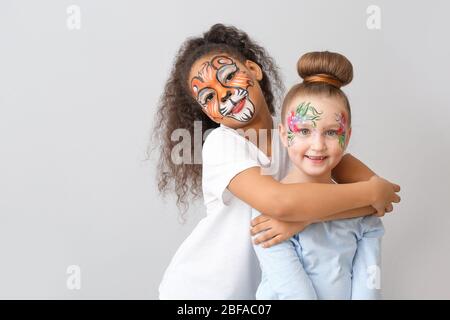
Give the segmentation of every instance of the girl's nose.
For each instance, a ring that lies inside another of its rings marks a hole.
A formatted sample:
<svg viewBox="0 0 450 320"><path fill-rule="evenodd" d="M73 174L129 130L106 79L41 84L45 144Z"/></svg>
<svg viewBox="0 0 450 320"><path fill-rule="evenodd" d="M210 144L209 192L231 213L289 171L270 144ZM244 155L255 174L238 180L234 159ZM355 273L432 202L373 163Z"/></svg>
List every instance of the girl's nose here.
<svg viewBox="0 0 450 320"><path fill-rule="evenodd" d="M326 149L325 141L324 137L320 134L319 133L315 133L313 136L313 140L312 142L311 149L315 151L322 151L325 149Z"/></svg>
<svg viewBox="0 0 450 320"><path fill-rule="evenodd" d="M221 99L221 102L224 103L229 99L231 95L231 91L226 91L225 97L224 95Z"/></svg>

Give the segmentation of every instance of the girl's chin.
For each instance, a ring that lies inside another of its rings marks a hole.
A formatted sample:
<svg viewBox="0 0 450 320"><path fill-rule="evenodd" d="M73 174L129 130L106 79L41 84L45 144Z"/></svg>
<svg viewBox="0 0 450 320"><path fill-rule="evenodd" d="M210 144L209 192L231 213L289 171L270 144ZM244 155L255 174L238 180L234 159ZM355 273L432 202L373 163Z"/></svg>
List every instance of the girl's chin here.
<svg viewBox="0 0 450 320"><path fill-rule="evenodd" d="M324 176L326 174L330 172L327 170L304 170L304 171L308 176L316 178L320 178Z"/></svg>
<svg viewBox="0 0 450 320"><path fill-rule="evenodd" d="M319 164L307 164L303 166L303 171L307 174L314 177L319 177L330 172L332 170L331 169L326 163L318 165Z"/></svg>

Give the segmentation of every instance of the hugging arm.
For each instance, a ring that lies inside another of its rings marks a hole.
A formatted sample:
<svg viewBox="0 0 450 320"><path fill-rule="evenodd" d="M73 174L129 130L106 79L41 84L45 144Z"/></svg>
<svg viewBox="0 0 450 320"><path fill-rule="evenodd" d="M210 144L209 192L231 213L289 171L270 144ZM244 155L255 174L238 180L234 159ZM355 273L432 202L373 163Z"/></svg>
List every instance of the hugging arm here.
<svg viewBox="0 0 450 320"><path fill-rule="evenodd" d="M399 202L400 198L396 194L393 187L388 181L374 176L368 181L354 183L342 184L299 183L291 184L283 184L277 181L270 176L261 174L259 167L251 167L239 173L230 181L228 188L233 194L263 214L284 221L314 221L323 219L329 216L349 210L371 206L384 210L392 202Z"/></svg>
<svg viewBox="0 0 450 320"><path fill-rule="evenodd" d="M345 154L342 158L338 165L334 168L332 172L333 178L336 182L341 183L351 183L369 180L371 177L376 175L372 170L359 160L350 154Z"/></svg>
<svg viewBox="0 0 450 320"><path fill-rule="evenodd" d="M335 214L319 220L311 222L288 222L279 220L263 215L255 216L251 224L251 233L254 237L253 240L255 245L262 244L263 247L268 248L287 240L296 234L304 230L309 225L316 222L321 222L333 220L352 218L363 216L370 215L376 212L373 207L365 207L349 210L342 213Z"/></svg>
<svg viewBox="0 0 450 320"><path fill-rule="evenodd" d="M375 214L378 212L371 206L365 206L367 207L363 207L344 211L344 212L339 213L328 216L322 219L317 220L317 222L322 222L334 220L346 219L360 217Z"/></svg>
<svg viewBox="0 0 450 320"><path fill-rule="evenodd" d="M359 160L350 154L345 154L339 163L332 172L333 178L335 181L341 184L358 182L363 181L367 181L377 175L372 170ZM385 212L390 212L394 209L390 202L384 209L380 207L376 208L375 213L373 208L367 207L354 211L344 211L334 216L330 216L327 220L332 220L365 216L371 214L375 214L379 217L384 216ZM400 192L400 186L392 182L391 184L395 192ZM361 215L357 215L357 212L361 212Z"/></svg>

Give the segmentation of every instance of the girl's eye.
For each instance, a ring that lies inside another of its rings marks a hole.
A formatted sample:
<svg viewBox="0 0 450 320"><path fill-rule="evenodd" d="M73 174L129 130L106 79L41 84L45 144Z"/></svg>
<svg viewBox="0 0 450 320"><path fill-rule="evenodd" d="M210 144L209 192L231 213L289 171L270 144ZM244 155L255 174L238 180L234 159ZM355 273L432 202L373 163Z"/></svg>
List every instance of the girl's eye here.
<svg viewBox="0 0 450 320"><path fill-rule="evenodd" d="M331 136L332 137L337 135L337 131L335 130L328 130L327 132L326 130L326 135L329 136Z"/></svg>
<svg viewBox="0 0 450 320"><path fill-rule="evenodd" d="M225 80L227 81L225 82L231 81L233 78L235 74L235 72L231 73L227 76Z"/></svg>
<svg viewBox="0 0 450 320"><path fill-rule="evenodd" d="M205 105L209 102L214 98L214 93L210 92L210 93L205 95L201 97L200 101L199 101L201 105Z"/></svg>
<svg viewBox="0 0 450 320"><path fill-rule="evenodd" d="M211 93L207 95L204 102L205 104L212 100L214 96L214 95L215 94Z"/></svg>
<svg viewBox="0 0 450 320"><path fill-rule="evenodd" d="M310 133L309 129L300 129L299 133L302 135L308 135Z"/></svg>
<svg viewBox="0 0 450 320"><path fill-rule="evenodd" d="M220 68L217 72L217 79L223 84L227 83L228 82L233 79L235 75L239 70L235 64L228 64L230 65L225 65Z"/></svg>

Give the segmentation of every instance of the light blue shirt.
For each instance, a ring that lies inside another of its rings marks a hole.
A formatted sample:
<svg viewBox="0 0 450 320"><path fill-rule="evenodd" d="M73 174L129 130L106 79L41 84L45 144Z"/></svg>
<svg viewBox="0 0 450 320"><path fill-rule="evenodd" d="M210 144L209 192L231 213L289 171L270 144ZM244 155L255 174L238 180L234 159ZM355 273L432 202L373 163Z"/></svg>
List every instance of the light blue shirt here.
<svg viewBox="0 0 450 320"><path fill-rule="evenodd" d="M262 269L262 278L256 294L256 299L299 299L303 300L320 299L381 299L381 286L380 282L381 268L381 239L384 233L384 228L380 219L374 216L368 216L359 218L345 219L312 224L289 240L269 248L263 248L259 245L253 245ZM253 218L261 214L257 210L253 209Z"/></svg>

